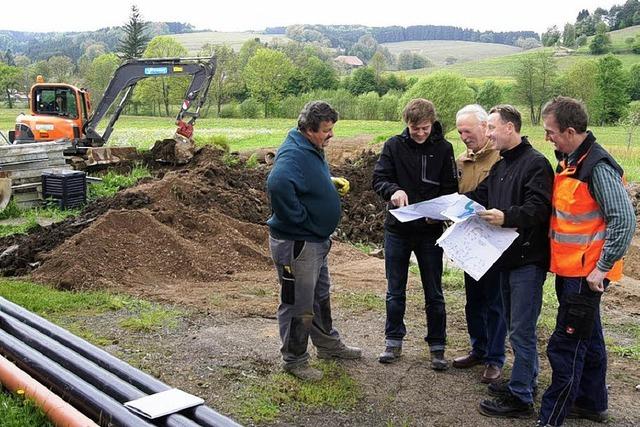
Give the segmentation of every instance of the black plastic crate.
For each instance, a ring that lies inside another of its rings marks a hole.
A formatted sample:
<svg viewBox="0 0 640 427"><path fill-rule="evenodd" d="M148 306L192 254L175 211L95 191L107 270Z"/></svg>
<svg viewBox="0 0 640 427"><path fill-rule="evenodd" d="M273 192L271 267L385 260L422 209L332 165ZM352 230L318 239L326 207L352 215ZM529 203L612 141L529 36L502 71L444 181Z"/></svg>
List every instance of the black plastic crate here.
<svg viewBox="0 0 640 427"><path fill-rule="evenodd" d="M43 172L41 177L42 183L42 194L44 199L52 202L62 209L67 209L78 208L86 203L87 187L86 172L70 170L56 170L49 172Z"/></svg>

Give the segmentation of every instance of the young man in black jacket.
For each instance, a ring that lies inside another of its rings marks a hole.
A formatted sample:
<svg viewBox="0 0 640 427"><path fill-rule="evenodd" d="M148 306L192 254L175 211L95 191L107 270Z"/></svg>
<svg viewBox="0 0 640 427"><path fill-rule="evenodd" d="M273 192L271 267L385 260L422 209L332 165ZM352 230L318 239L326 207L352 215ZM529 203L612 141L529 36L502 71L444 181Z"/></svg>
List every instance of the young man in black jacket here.
<svg viewBox="0 0 640 427"><path fill-rule="evenodd" d="M500 284L509 338L514 352L514 360L510 380L489 385L489 393L498 398L493 400L485 400L480 403L480 411L483 415L498 417L529 417L533 415L533 396L537 387L538 362L536 326L542 303L542 290L549 264L549 243L548 236L553 180L553 171L549 161L529 144L526 137L520 137L521 119L520 113L509 104L492 108L488 122L488 135L503 158L495 164L486 179L473 191L465 194L486 207L488 211L480 212L479 216L492 225L517 229L519 235L496 263L500 271Z"/></svg>
<svg viewBox="0 0 640 427"><path fill-rule="evenodd" d="M401 223L387 211L385 222L385 268L388 283L386 301L385 351L378 356L381 363L392 363L400 357L406 328L403 320L406 306L406 287L411 252L416 254L424 292L428 334L425 339L431 350L431 365L434 370L445 370L449 367L444 355L446 336L446 313L441 281L443 251L435 243L443 231L443 222L422 219ZM432 199L438 196L458 192L457 171L452 145L445 140L441 124L436 119L436 112L432 102L424 99L414 99L406 106L402 116L407 126L402 134L393 137L386 141L373 173L373 189L385 200L389 202L389 208L400 207Z"/></svg>

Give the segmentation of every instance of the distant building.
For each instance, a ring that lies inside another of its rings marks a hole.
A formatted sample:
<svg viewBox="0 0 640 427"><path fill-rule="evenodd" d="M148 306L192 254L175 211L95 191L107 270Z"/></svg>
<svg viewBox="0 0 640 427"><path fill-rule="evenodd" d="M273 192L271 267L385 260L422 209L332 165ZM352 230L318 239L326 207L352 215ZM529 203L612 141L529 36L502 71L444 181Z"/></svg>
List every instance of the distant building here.
<svg viewBox="0 0 640 427"><path fill-rule="evenodd" d="M363 61L356 56L348 56L340 55L335 58L334 61L341 64L346 65L353 68L364 66L364 65Z"/></svg>

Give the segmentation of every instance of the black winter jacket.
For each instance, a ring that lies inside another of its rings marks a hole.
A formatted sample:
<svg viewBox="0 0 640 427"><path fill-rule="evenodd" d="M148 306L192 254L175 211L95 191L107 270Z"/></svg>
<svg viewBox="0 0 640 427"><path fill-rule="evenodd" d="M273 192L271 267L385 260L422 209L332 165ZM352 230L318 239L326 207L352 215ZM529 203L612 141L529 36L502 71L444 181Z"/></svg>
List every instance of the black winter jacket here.
<svg viewBox="0 0 640 427"><path fill-rule="evenodd" d="M495 208L504 212L504 228L517 228L519 236L503 254L497 262L498 267L510 269L534 263L545 269L549 267L549 254L550 246L548 237L554 174L551 165L544 155L533 148L524 136L521 143L509 150L501 152L502 159L494 165L486 179L482 181L475 190L464 194L489 209Z"/></svg>
<svg viewBox="0 0 640 427"><path fill-rule="evenodd" d="M457 169L452 146L444 137L441 124L437 121L433 123L430 137L421 145L411 139L408 128L404 130L402 134L392 137L385 142L380 156L375 166L373 174L373 190L386 201L390 201L391 196L398 190L403 190L407 193L410 204L432 199L442 195L458 192ZM424 218L404 223L399 222L394 216L387 212L385 222L385 229L394 233L407 236L425 235L435 239L440 236L443 230L443 223L428 224ZM388 203L387 210L392 208L392 204Z"/></svg>

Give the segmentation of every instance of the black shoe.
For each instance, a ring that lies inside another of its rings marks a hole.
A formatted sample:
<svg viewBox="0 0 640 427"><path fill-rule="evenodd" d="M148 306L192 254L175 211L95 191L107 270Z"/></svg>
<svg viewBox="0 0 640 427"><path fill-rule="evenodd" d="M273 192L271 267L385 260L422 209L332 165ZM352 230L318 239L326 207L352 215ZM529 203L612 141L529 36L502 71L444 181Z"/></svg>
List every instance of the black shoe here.
<svg viewBox="0 0 640 427"><path fill-rule="evenodd" d="M439 350L430 352L431 356L431 369L438 371L446 371L448 368L448 363L445 358L444 354L444 350Z"/></svg>
<svg viewBox="0 0 640 427"><path fill-rule="evenodd" d="M608 411L606 410L601 412L593 411L574 406L573 406L567 415L567 418L576 419L585 419L593 421L599 423L604 423L608 422L609 418Z"/></svg>
<svg viewBox="0 0 640 427"><path fill-rule="evenodd" d="M523 402L519 399L511 394L507 396L499 397L492 400L483 400L479 406L479 412L483 415L491 417L514 418L531 418L534 414L533 404Z"/></svg>
<svg viewBox="0 0 640 427"><path fill-rule="evenodd" d="M402 347L398 346L387 346L383 352L379 355L378 359L379 363L388 364L395 362L400 359L402 352Z"/></svg>
<svg viewBox="0 0 640 427"><path fill-rule="evenodd" d="M503 397L509 395L511 395L511 391L509 390L508 385L511 379L505 379L489 384L487 388L489 395L496 397ZM533 388L533 397L535 398L538 393L538 387L536 384Z"/></svg>

